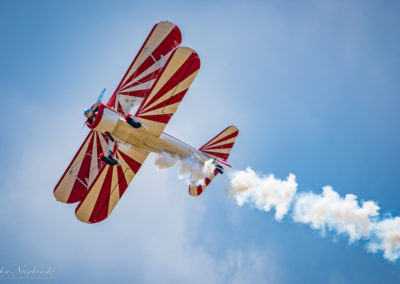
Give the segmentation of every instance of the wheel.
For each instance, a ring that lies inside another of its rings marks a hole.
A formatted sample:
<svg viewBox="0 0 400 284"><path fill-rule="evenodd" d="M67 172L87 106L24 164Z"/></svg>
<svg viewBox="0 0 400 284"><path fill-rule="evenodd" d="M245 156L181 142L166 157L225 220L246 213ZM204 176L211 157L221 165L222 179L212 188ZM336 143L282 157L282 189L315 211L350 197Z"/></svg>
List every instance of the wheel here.
<svg viewBox="0 0 400 284"><path fill-rule="evenodd" d="M133 127L136 128L140 128L141 126L141 122L137 120L130 116L129 115L126 119L127 123Z"/></svg>
<svg viewBox="0 0 400 284"><path fill-rule="evenodd" d="M106 153L101 153L99 157L102 161L111 166L114 166L118 164L118 160L116 160L113 156L109 155L104 154Z"/></svg>

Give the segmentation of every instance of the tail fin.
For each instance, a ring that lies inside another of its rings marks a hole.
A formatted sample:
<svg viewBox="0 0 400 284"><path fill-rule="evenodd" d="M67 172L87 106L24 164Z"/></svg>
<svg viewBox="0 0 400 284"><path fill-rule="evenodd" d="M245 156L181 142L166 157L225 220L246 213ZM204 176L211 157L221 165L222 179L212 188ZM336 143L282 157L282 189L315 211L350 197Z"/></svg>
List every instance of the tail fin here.
<svg viewBox="0 0 400 284"><path fill-rule="evenodd" d="M238 129L234 126L229 126L215 137L208 142L199 149L202 152L216 159L221 159L225 161L228 159L231 150L238 134Z"/></svg>
<svg viewBox="0 0 400 284"><path fill-rule="evenodd" d="M214 171L210 177L203 180L201 184L197 184L193 183L189 186L189 194L193 196L199 196L204 190L211 182L214 177L220 172L222 173L223 165L230 165L226 163L229 156L239 132L235 126L230 126L224 130L200 148L199 150L212 158L216 160L216 167ZM216 168L219 167L220 171Z"/></svg>

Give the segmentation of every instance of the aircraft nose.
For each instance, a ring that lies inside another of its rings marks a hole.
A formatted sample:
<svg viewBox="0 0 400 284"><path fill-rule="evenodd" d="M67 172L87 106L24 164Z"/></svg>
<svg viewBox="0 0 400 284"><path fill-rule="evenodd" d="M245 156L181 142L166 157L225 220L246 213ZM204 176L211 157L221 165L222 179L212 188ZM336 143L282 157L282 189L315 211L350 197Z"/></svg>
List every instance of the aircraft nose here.
<svg viewBox="0 0 400 284"><path fill-rule="evenodd" d="M89 118L93 116L93 110L91 109L85 109L84 112L84 116L87 118Z"/></svg>

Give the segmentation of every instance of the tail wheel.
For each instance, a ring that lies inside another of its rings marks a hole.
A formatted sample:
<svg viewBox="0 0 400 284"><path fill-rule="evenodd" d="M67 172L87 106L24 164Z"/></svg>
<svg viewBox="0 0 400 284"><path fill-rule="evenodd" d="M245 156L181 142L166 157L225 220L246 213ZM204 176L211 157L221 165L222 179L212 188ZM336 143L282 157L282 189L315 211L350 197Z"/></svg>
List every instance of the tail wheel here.
<svg viewBox="0 0 400 284"><path fill-rule="evenodd" d="M221 174L225 173L224 172L223 170L224 170L222 166L218 164L215 165L217 171Z"/></svg>

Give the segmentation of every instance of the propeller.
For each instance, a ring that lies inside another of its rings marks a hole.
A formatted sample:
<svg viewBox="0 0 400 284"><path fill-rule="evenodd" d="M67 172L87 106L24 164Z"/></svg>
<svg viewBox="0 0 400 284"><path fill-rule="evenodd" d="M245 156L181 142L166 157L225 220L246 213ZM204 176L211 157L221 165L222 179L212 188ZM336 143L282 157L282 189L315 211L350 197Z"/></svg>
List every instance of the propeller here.
<svg viewBox="0 0 400 284"><path fill-rule="evenodd" d="M106 88L104 88L102 92L100 94L94 105L91 108L84 110L84 113L85 117L89 118L93 116L94 113L101 101L106 90Z"/></svg>
<svg viewBox="0 0 400 284"><path fill-rule="evenodd" d="M106 90L106 88L104 88L100 94L95 104L93 105L92 109L94 112L100 103L103 97Z"/></svg>
<svg viewBox="0 0 400 284"><path fill-rule="evenodd" d="M106 90L106 88L104 88L100 94L94 105L90 108L84 110L84 116L89 119L90 118L94 115L94 113L101 101L103 97ZM86 121L85 121L82 127L82 130L85 127L86 123Z"/></svg>

